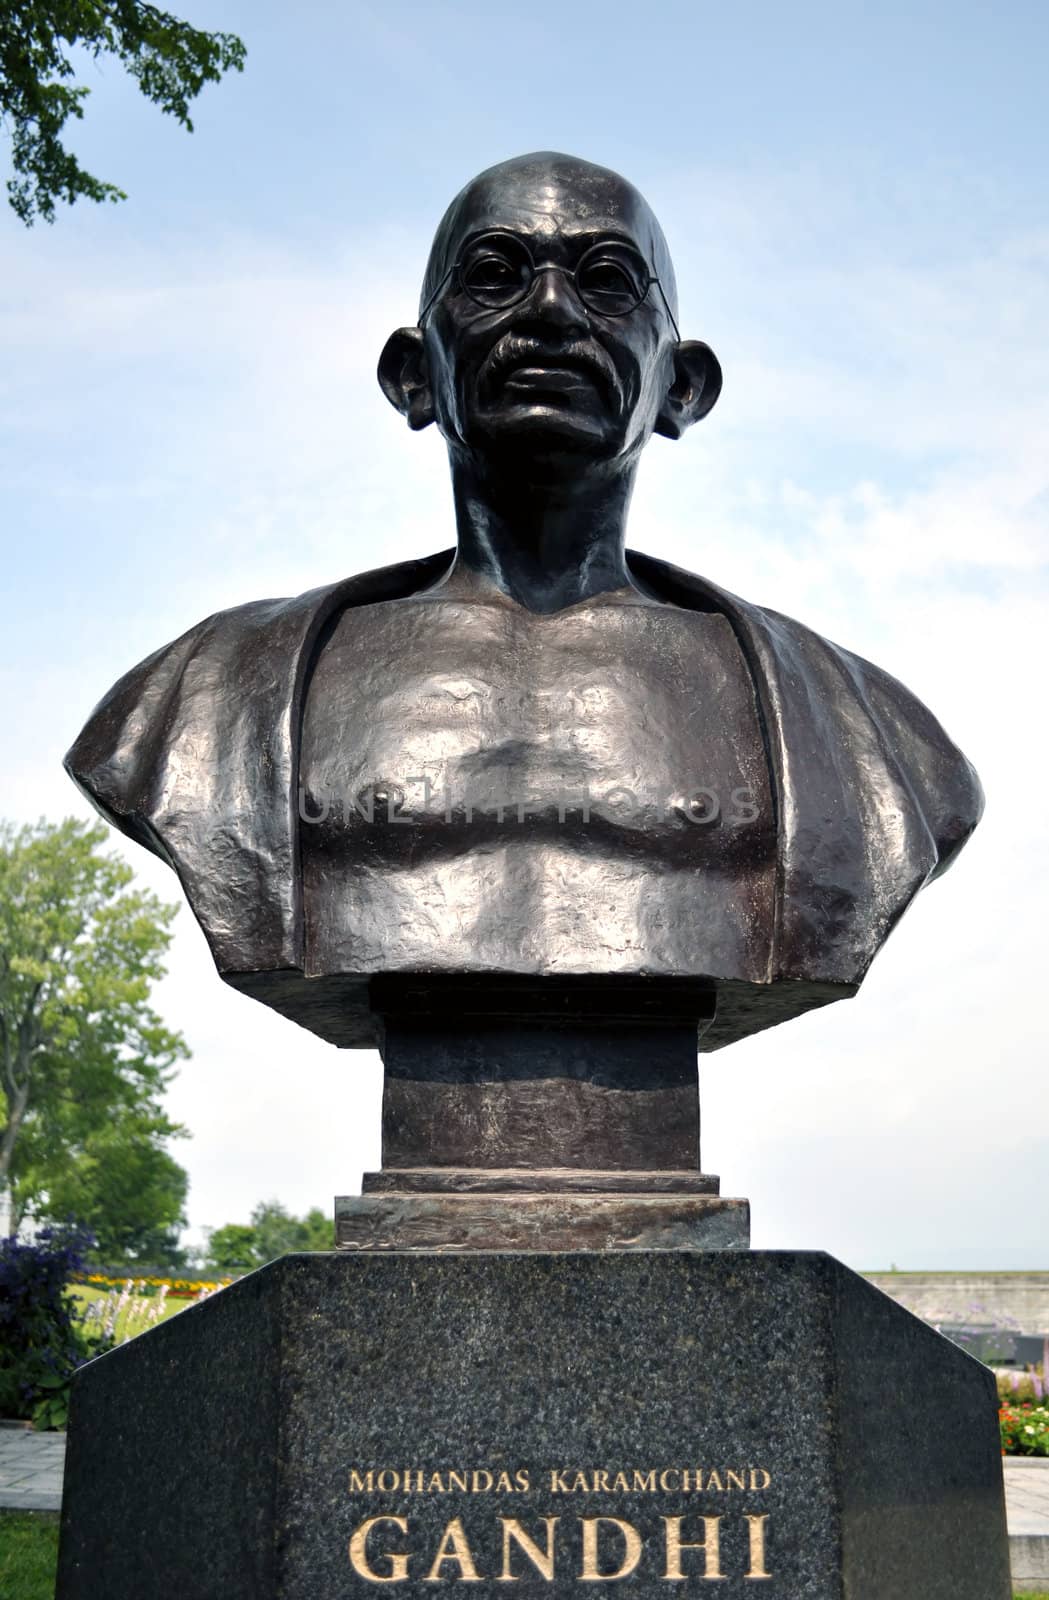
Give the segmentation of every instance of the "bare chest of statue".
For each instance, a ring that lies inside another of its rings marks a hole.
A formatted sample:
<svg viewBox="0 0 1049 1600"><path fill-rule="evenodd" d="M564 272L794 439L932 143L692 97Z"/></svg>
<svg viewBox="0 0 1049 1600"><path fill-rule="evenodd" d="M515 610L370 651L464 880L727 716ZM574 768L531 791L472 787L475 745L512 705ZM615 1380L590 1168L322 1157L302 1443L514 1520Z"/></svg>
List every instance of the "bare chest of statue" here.
<svg viewBox="0 0 1049 1600"><path fill-rule="evenodd" d="M534 975L647 974L763 980L767 977L775 890L775 826L769 774L751 678L727 618L653 603L589 603L545 617L518 608L434 596L346 609L318 648L307 693L300 759L300 828L308 974L475 971Z"/></svg>

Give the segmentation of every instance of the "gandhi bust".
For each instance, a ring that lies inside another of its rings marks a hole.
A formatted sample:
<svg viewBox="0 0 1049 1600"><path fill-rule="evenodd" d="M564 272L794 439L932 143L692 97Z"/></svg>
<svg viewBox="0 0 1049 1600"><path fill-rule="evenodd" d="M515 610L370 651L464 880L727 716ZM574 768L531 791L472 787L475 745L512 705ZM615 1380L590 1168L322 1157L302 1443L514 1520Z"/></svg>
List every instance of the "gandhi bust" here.
<svg viewBox="0 0 1049 1600"><path fill-rule="evenodd" d="M511 160L480 175L454 200L438 229L424 278L418 322L391 335L378 366L381 389L414 430L436 423L449 449L458 547L290 599L255 603L211 617L131 671L96 708L66 764L104 815L175 868L225 979L342 1046L374 1044L377 984L524 983L530 993L633 992L678 1015L682 992L708 993L703 1048L714 1048L856 989L873 957L918 890L947 865L980 817L977 777L928 711L891 676L783 616L723 592L707 581L625 548L627 513L640 453L654 433L675 441L718 400L722 372L708 345L679 337L674 274L661 228L638 191L610 170L546 152Z"/></svg>

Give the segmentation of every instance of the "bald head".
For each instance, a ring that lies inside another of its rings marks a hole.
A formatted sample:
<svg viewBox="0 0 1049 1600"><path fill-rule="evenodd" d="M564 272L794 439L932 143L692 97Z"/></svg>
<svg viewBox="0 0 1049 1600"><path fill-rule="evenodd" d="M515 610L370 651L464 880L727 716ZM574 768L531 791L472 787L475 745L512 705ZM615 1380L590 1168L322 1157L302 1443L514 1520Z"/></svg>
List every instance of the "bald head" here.
<svg viewBox="0 0 1049 1600"><path fill-rule="evenodd" d="M588 474L629 473L652 432L675 439L714 406L721 384L720 366L707 344L682 337L677 327L674 273L663 232L643 196L623 178L606 168L563 154L543 152L515 158L484 171L459 193L440 222L427 264L417 324L392 333L380 357L378 377L384 393L415 430L436 422L452 450L506 473L580 480Z"/></svg>
<svg viewBox="0 0 1049 1600"><path fill-rule="evenodd" d="M557 152L536 152L505 161L477 175L452 201L439 225L431 248L420 299L420 310L426 305L457 257L463 243L473 235L498 228L531 235L569 238L576 235L619 235L636 246L661 284L675 318L678 311L673 267L662 229L641 193L613 170Z"/></svg>

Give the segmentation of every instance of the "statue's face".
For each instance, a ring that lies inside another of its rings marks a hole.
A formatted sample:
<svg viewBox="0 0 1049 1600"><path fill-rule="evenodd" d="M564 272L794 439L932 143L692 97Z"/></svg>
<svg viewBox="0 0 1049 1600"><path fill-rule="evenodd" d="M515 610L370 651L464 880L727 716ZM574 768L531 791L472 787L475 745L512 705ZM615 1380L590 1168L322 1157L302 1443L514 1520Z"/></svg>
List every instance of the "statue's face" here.
<svg viewBox="0 0 1049 1600"><path fill-rule="evenodd" d="M577 471L582 456L596 463L632 459L647 440L674 375L675 332L656 275L670 296L673 289L659 227L641 196L616 175L583 162L556 158L507 165L483 176L463 194L436 245L430 280L452 269L423 318L426 360L438 426L451 444L481 455L503 454L507 447L530 462L569 460ZM638 303L623 313L638 291Z"/></svg>

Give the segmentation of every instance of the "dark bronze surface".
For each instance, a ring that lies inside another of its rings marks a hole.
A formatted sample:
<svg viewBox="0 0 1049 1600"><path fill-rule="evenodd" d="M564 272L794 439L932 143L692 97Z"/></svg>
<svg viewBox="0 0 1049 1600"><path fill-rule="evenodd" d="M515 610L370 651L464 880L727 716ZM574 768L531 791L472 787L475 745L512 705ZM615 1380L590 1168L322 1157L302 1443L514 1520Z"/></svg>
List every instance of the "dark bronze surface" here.
<svg viewBox="0 0 1049 1600"><path fill-rule="evenodd" d="M304 905L304 954L308 973L459 972L481 965L493 972L699 974L761 982L767 971L775 889L776 835L771 788L752 682L727 618L643 601L573 606L547 617L489 598L448 601L423 597L395 608L383 603L344 610L320 649L307 694L300 758L305 823L300 830ZM697 879L702 881L702 914L697 915Z"/></svg>
<svg viewBox="0 0 1049 1600"><path fill-rule="evenodd" d="M679 1050L712 1049L855 991L875 954L918 890L948 865L981 814L977 776L928 711L892 676L789 619L625 546L626 516L640 454L653 432L676 440L717 401L722 371L707 344L678 338L674 274L661 229L641 196L615 173L566 156L541 153L493 167L462 190L439 226L422 286L419 323L393 333L379 360L380 386L413 430L435 421L449 448L458 548L290 598L257 602L211 617L128 673L97 707L66 760L70 773L107 818L175 868L225 980L344 1048L382 1043L384 1021L455 1008L490 1020L459 1033L457 1127L436 1138L451 1079L391 1075L386 1130L391 1151L407 1165L459 1167L478 1108L470 1062L518 1049L520 1015L505 998L516 986L536 1015L591 1021L585 1072L545 1071L483 1090L500 1101L499 1126L478 1147L477 1167L694 1167L688 1118L664 1117L659 1143L615 1123L597 1061L616 1019L641 1020L677 1033ZM592 1131L597 1150L564 1131L557 1119ZM553 1036L540 1029L529 1046L544 1060Z"/></svg>
<svg viewBox="0 0 1049 1600"><path fill-rule="evenodd" d="M385 1067L382 1156L384 1169L431 1167L500 1169L603 1168L618 1170L700 1170L700 1150L695 1025L629 1027L586 1019L546 1027L473 1018L441 1026L409 1019L389 1019L383 1049Z"/></svg>
<svg viewBox="0 0 1049 1600"><path fill-rule="evenodd" d="M750 1242L750 1203L687 1187L670 1191L629 1186L610 1191L587 1191L564 1187L549 1190L538 1185L531 1189L476 1189L471 1191L385 1190L335 1199L335 1244L340 1251L391 1251L453 1254L498 1251L549 1253L627 1251L665 1252L746 1251Z"/></svg>
<svg viewBox="0 0 1049 1600"><path fill-rule="evenodd" d="M362 1191L366 1196L391 1193L437 1195L549 1193L600 1194L679 1194L719 1195L720 1177L695 1171L664 1168L629 1171L602 1169L560 1168L501 1169L416 1167L384 1170L363 1175Z"/></svg>

